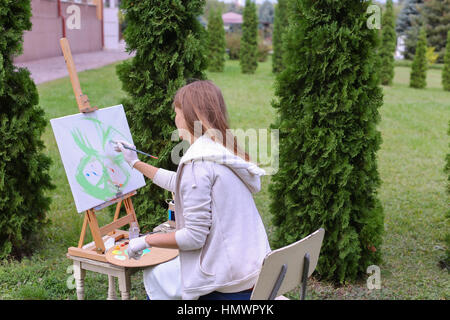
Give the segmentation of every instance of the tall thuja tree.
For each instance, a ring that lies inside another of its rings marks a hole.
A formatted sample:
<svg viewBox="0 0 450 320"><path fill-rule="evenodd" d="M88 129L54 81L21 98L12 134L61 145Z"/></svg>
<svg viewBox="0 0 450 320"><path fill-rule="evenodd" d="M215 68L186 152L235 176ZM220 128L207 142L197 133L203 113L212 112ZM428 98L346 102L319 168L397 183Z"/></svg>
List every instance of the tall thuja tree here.
<svg viewBox="0 0 450 320"><path fill-rule="evenodd" d="M442 82L444 90L449 91L450 91L450 28L447 34L447 40L446 49L444 57L444 66L442 74Z"/></svg>
<svg viewBox="0 0 450 320"><path fill-rule="evenodd" d="M208 70L214 72L223 72L224 68L225 60L225 32L222 17L220 10L211 10L209 15L208 24Z"/></svg>
<svg viewBox="0 0 450 320"><path fill-rule="evenodd" d="M273 46L272 67L272 71L275 73L279 73L284 69L283 62L283 50L282 39L287 29L288 24L287 9L287 0L279 0L275 8L274 27L272 41Z"/></svg>
<svg viewBox="0 0 450 320"><path fill-rule="evenodd" d="M447 153L445 161L446 161L446 165L445 166L444 171L447 175L447 196L450 196L450 151L449 149L449 153ZM450 231L446 231L448 232L445 234L445 238L446 246L447 246L444 261L448 268L449 265L450 267ZM450 209L447 209L446 214L445 212L446 223L450 225ZM450 135L450 120L448 123L448 129L447 133L449 137ZM450 32L449 30L449 34L450 36ZM449 146L450 148L450 143Z"/></svg>
<svg viewBox="0 0 450 320"><path fill-rule="evenodd" d="M426 86L427 63L426 53L427 51L427 39L425 27L422 27L420 33L412 66L411 70L410 81L410 87L415 88L425 88Z"/></svg>
<svg viewBox="0 0 450 320"><path fill-rule="evenodd" d="M29 0L21 1L4 1L0 2L0 70L0 134L1 138L0 151L0 260L10 254L17 256L29 253L32 248L30 244L37 243L37 236L42 228L47 222L46 213L50 205L50 198L46 196L46 191L53 188L48 172L51 163L50 159L42 152L44 145L41 139L46 123L43 110L37 106L39 99L37 89L27 69L17 68L13 65L13 58L22 52L23 32L31 29L31 8Z"/></svg>
<svg viewBox="0 0 450 320"><path fill-rule="evenodd" d="M258 21L255 3L250 0L246 0L243 16L242 34L240 52L240 61L241 69L242 73L249 74L253 74L256 70L258 63L257 48L258 44L257 40L258 34Z"/></svg>
<svg viewBox="0 0 450 320"><path fill-rule="evenodd" d="M123 0L120 5L126 12L127 27L124 34L128 51L135 51L135 57L123 63L117 67L117 72L122 84L123 90L129 95L123 102L135 145L158 156L159 160L151 160L153 165L170 170L176 170L176 165L171 158L171 151L179 141L171 142L171 136L176 128L174 122L175 114L172 107L173 98L177 89L184 85L188 78L204 79L204 71L206 67L206 57L204 51L206 44L206 32L196 18L203 13L204 0L177 1L167 0L151 0L145 1ZM168 192L149 182L146 186L138 191L138 195L132 198L141 227L146 229L154 227L167 217L167 206L164 199L171 198Z"/></svg>
<svg viewBox="0 0 450 320"><path fill-rule="evenodd" d="M366 273L367 266L380 263L384 215L377 193L380 182L377 166L377 155L381 141L380 132L375 128L380 119L379 110L383 102L382 91L376 67L376 49L378 45L378 30L367 28L367 9L371 1L337 0L291 0L289 4L289 29L286 35L286 69L276 77L276 101L272 104L278 114L277 121L271 127L279 130L279 170L272 178L269 188L271 195L270 209L275 229L272 240L274 247L284 246L302 238L321 227L326 230L317 271L322 278L342 282L354 279Z"/></svg>
<svg viewBox="0 0 450 320"><path fill-rule="evenodd" d="M393 4L392 0L388 0L386 4L386 10L383 16L382 21L382 42L380 50L380 57L381 61L380 68L380 73L381 83L384 85L391 85L394 75L394 55L396 47L395 19L393 9Z"/></svg>

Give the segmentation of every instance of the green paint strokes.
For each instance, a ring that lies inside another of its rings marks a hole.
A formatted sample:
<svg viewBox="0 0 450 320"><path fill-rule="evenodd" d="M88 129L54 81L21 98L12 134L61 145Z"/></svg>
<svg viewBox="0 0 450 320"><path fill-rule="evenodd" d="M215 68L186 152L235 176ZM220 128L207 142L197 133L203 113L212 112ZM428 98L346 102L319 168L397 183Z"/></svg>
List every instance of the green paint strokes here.
<svg viewBox="0 0 450 320"><path fill-rule="evenodd" d="M76 171L75 177L78 184L82 187L83 191L91 196L104 201L114 198L119 190L113 181L108 168L104 162L108 160L119 168L125 179L120 188L124 188L128 183L130 178L130 174L126 169L126 164L122 154L111 156L106 154L106 150L109 141L113 136L118 135L126 140L125 136L117 130L110 126L107 126L97 119L91 118L85 118L84 120L90 121L95 125L97 135L101 143L101 150L96 150L91 144L87 137L83 135L78 128L72 129L71 134L75 143L85 155L81 159ZM92 184L86 177L84 173L85 168L92 162L98 162L101 166L101 175L99 180L96 184Z"/></svg>

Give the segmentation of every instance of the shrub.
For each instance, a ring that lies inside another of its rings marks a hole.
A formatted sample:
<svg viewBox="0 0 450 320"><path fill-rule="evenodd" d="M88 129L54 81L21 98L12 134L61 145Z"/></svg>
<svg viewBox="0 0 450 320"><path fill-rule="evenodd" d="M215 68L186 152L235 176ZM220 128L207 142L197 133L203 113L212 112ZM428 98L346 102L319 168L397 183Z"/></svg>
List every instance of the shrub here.
<svg viewBox="0 0 450 320"><path fill-rule="evenodd" d="M448 32L447 39L446 50L444 58L444 66L442 74L442 82L444 90L449 91L450 91L450 29Z"/></svg>
<svg viewBox="0 0 450 320"><path fill-rule="evenodd" d="M448 231L445 235L446 250L445 254L444 261L447 266L447 269L450 265L450 231ZM446 165L445 166L444 171L447 175L447 195L450 196L450 153L447 153L445 161L446 161ZM450 224L450 209L447 209L446 213L445 214L445 219L447 224ZM448 123L448 128L447 135L450 136L450 120ZM450 38L450 30L449 32L449 40ZM448 45L449 41L447 44L447 49L448 49ZM448 55L448 50L447 52ZM450 143L449 146L450 148Z"/></svg>
<svg viewBox="0 0 450 320"><path fill-rule="evenodd" d="M41 138L47 124L42 109L38 107L39 98L37 90L28 70L20 68L16 68L13 64L13 57L22 52L23 31L31 29L31 11L30 0L10 1L0 3L0 31L2 35L0 39L0 134L1 138L0 151L0 260L11 254L18 257L30 253L42 228L47 222L46 213L50 205L50 198L45 195L46 191L53 188L48 172L52 160L42 152L44 145Z"/></svg>
<svg viewBox="0 0 450 320"><path fill-rule="evenodd" d="M275 73L281 72L283 69L283 51L282 38L286 31L288 25L287 8L287 0L278 0L275 10L274 25L273 37L272 41L273 45L272 71Z"/></svg>
<svg viewBox="0 0 450 320"><path fill-rule="evenodd" d="M225 38L226 40L226 46L228 50L229 58L232 60L239 60L239 56L241 40L241 35L237 33L227 33Z"/></svg>
<svg viewBox="0 0 450 320"><path fill-rule="evenodd" d="M220 10L211 10L210 13L208 23L208 70L214 72L223 72L225 61L225 32L222 18Z"/></svg>
<svg viewBox="0 0 450 320"><path fill-rule="evenodd" d="M279 115L272 128L279 129L279 171L272 176L269 188L271 196L270 208L275 229L271 240L274 247L281 247L292 243L304 237L321 227L325 228L325 236L317 268L320 278L341 282L350 281L365 274L368 266L379 263L381 259L381 248L384 220L383 210L377 195L380 179L377 168L377 152L381 142L381 136L376 126L380 119L379 110L383 103L382 92L376 66L376 48L378 44L378 32L366 27L367 17L365 13L371 1L337 0L323 1L289 1L289 28L286 35L286 68L276 78L274 107Z"/></svg>
<svg viewBox="0 0 450 320"><path fill-rule="evenodd" d="M419 39L417 43L416 51L412 65L412 69L410 77L410 87L415 88L426 88L427 59L426 56L427 46L426 32L424 27L422 27L420 32Z"/></svg>
<svg viewBox="0 0 450 320"><path fill-rule="evenodd" d="M386 11L383 16L382 21L382 42L380 52L381 65L380 66L380 73L381 83L384 85L391 85L394 75L394 55L396 47L396 39L395 24L393 8L393 4L392 0L388 0L386 4Z"/></svg>
<svg viewBox="0 0 450 320"><path fill-rule="evenodd" d="M427 47L426 57L427 63L428 68L435 64L439 56L436 52L435 54L435 48L433 47Z"/></svg>
<svg viewBox="0 0 450 320"><path fill-rule="evenodd" d="M254 2L250 0L246 0L243 16L242 35L240 51L240 61L241 69L242 73L253 74L257 67L258 62L257 57L258 51L257 53L258 20L256 10L256 6Z"/></svg>
<svg viewBox="0 0 450 320"><path fill-rule="evenodd" d="M266 61L269 54L271 48L267 45L261 40L258 43L258 52L257 56L258 58L258 62L264 62Z"/></svg>
<svg viewBox="0 0 450 320"><path fill-rule="evenodd" d="M127 27L124 34L128 49L136 52L135 57L117 66L117 74L122 83L123 90L129 94L123 103L136 146L158 156L159 160L151 160L154 166L176 171L176 165L171 160L171 152L177 142L171 142L172 133L176 128L174 122L175 113L171 107L176 90L185 84L187 78L204 79L204 71L206 67L206 56L204 52L206 45L206 32L199 22L196 17L203 13L204 0L183 1L161 0L136 1L132 0L123 0L120 5L126 12ZM167 206L164 199L171 198L168 192L151 183L147 183L145 187L140 189L137 196L133 196L133 204L142 229L150 229L159 224L167 218Z"/></svg>

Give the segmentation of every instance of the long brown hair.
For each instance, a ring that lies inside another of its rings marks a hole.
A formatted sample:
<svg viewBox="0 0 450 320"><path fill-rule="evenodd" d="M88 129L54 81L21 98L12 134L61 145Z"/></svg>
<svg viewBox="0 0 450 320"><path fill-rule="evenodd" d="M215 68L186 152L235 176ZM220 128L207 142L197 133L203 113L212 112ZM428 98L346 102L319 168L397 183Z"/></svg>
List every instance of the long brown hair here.
<svg viewBox="0 0 450 320"><path fill-rule="evenodd" d="M175 95L173 106L181 109L183 113L188 130L193 137L197 138L205 133L213 140L220 143L236 155L250 162L250 156L242 149L238 146L236 137L231 133L228 122L228 114L225 102L221 91L212 81L206 80L197 80L180 88ZM197 120L201 123L201 132L197 132L194 125Z"/></svg>

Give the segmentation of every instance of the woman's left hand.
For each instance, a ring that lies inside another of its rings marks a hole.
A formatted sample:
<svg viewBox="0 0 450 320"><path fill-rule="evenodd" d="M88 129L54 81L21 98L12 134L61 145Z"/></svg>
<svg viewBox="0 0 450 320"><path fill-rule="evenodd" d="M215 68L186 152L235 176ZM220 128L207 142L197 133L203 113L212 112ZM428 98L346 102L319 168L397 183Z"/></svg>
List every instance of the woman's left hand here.
<svg viewBox="0 0 450 320"><path fill-rule="evenodd" d="M130 259L134 259L136 260L140 259L143 250L149 247L150 247L146 241L146 235L141 237L130 240L127 251Z"/></svg>

